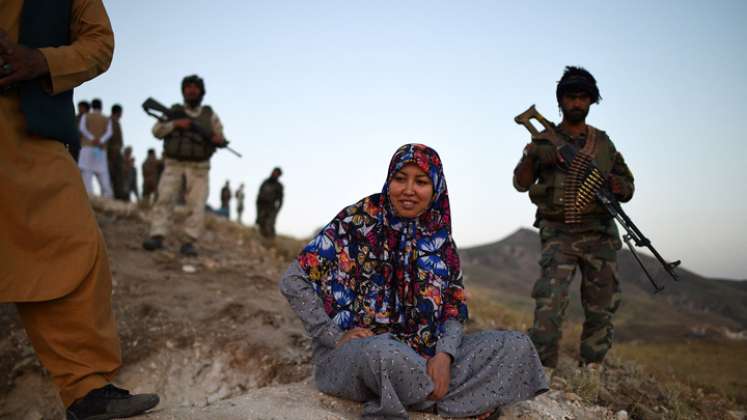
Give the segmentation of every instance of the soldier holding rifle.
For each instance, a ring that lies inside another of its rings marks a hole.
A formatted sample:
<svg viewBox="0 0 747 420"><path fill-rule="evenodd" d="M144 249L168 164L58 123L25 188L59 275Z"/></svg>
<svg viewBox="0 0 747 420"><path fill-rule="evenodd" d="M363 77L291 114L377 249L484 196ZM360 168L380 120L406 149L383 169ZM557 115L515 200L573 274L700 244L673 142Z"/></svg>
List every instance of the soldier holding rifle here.
<svg viewBox="0 0 747 420"><path fill-rule="evenodd" d="M225 145L222 125L216 113L207 105L202 105L205 89L204 81L195 74L184 78L181 85L184 103L172 106L169 113L175 115L183 114L182 118L165 121L159 120L153 127L154 137L164 140L165 168L158 185L158 197L153 210L150 235L143 243L143 247L150 251L164 248L164 238L168 232L173 213L174 204L181 187L182 176L186 177L187 185L186 203L189 213L185 222L181 243L180 254L187 256L197 256L197 251L194 245L202 233L204 225L205 205L208 196L210 159L217 147Z"/></svg>
<svg viewBox="0 0 747 420"><path fill-rule="evenodd" d="M563 320L569 300L568 289L578 266L581 272L581 293L585 316L580 348L580 364L601 363L613 342L613 330L612 318L620 303L620 287L616 272L616 253L621 247L620 237L612 215L582 187L575 185L570 172L561 168L568 156L560 152L565 144L593 159L604 182L618 202L627 202L632 198L634 190L634 178L623 158L605 132L585 123L590 107L601 99L595 78L584 68L568 66L557 84L556 97L563 119L559 125L536 135L524 149L523 156L514 171L514 187L521 192L528 191L530 199L537 207L535 225L540 231L542 251L540 262L541 275L534 286L532 296L536 302L533 326L529 332L544 366L554 368L558 360L558 348ZM568 206L573 203L583 203L578 206Z"/></svg>

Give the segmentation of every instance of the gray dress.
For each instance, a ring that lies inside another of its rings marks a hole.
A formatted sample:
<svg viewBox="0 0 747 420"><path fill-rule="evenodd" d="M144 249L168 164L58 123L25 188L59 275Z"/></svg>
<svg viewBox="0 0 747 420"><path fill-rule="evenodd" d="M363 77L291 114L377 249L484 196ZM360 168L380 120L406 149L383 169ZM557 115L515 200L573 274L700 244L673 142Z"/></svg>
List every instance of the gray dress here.
<svg viewBox="0 0 747 420"><path fill-rule="evenodd" d="M298 263L294 262L283 276L280 286L283 293L311 336L316 384L320 391L335 396L364 403L363 419L408 419L407 410L423 411L435 409L441 416L456 417L475 416L512 403L532 398L548 389L543 369L533 345L525 334L509 331L487 331L465 335L459 322L451 320L446 322L444 335L438 339L436 351L448 353L453 359L448 393L439 402L426 399L434 386L426 370L426 360L407 345L386 334L350 340L338 349L336 343L343 333L324 311L321 300Z"/></svg>

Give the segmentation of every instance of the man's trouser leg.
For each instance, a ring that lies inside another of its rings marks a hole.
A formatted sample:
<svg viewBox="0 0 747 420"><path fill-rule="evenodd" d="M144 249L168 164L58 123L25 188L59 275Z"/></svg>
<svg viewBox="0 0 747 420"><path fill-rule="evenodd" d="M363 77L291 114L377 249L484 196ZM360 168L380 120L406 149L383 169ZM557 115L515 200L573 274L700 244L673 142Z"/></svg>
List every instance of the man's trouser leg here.
<svg viewBox="0 0 747 420"><path fill-rule="evenodd" d="M108 168L104 167L101 171L95 173L97 179L101 188L101 196L108 198L112 198L113 196L112 188L110 180L110 176L108 172Z"/></svg>
<svg viewBox="0 0 747 420"><path fill-rule="evenodd" d="M276 220L278 212L279 211L275 209L271 209L269 212L267 219L267 226L268 224L267 230L269 234L269 238L270 237L274 238L276 234L275 227Z"/></svg>
<svg viewBox="0 0 747 420"><path fill-rule="evenodd" d="M581 296L585 314L585 320L581 337L580 352L582 363L601 363L612 345L614 334L612 318L620 304L621 298L620 286L616 273L616 262L595 257L584 259L581 264L582 279Z"/></svg>
<svg viewBox="0 0 747 420"><path fill-rule="evenodd" d="M192 242L196 241L201 235L204 227L205 207L209 191L209 162L199 162L197 163L190 163L185 173L187 178L186 205L189 212L184 225L184 232Z"/></svg>
<svg viewBox="0 0 747 420"><path fill-rule="evenodd" d="M152 212L150 235L154 236L158 235L162 236L166 236L170 229L174 206L177 198L181 191L182 185L182 175L184 171L183 163L173 160L168 160L159 181L158 188L158 194Z"/></svg>
<svg viewBox="0 0 747 420"><path fill-rule="evenodd" d="M565 244L559 238L543 240L543 250L540 262L542 274L533 287L532 296L536 303L533 326L528 331L544 366L551 367L556 367L558 359L559 343L562 333L562 325L567 307L569 302L568 289L573 279L577 262L575 257L562 251Z"/></svg>
<svg viewBox="0 0 747 420"><path fill-rule="evenodd" d="M123 157L118 151L112 151L107 153L108 167L113 194L115 199L128 201L124 191L125 187L123 177Z"/></svg>
<svg viewBox="0 0 747 420"><path fill-rule="evenodd" d="M93 185L93 177L94 173L92 170L80 168L81 176L87 193L90 197L94 194Z"/></svg>
<svg viewBox="0 0 747 420"><path fill-rule="evenodd" d="M111 274L103 238L99 238L100 244L96 261L91 270L76 289L67 295L51 301L16 303L22 321L33 346L44 367L49 371L66 407L92 390L104 386L109 382L121 365L121 355L120 344L111 305Z"/></svg>
<svg viewBox="0 0 747 420"><path fill-rule="evenodd" d="M257 222L261 236L267 238L271 238L271 232L269 226L270 208L266 205L258 205L257 210L258 208Z"/></svg>

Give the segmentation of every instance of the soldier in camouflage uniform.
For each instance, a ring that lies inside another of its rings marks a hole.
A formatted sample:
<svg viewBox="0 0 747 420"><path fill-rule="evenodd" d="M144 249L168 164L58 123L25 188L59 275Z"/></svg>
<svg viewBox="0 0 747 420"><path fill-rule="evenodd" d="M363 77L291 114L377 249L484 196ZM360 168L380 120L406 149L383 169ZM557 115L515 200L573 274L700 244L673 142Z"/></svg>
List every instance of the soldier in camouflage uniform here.
<svg viewBox="0 0 747 420"><path fill-rule="evenodd" d="M616 252L622 247L616 225L605 209L594 202L581 211L581 221L577 223L566 223L563 199L567 174L558 166L560 158L555 145L541 139L535 139L524 148L523 156L514 172L514 187L521 192L529 192L530 199L537 207L535 225L540 231L542 251L540 260L541 274L531 293L536 303L533 325L529 332L545 367L556 367L562 324L569 301L568 290L577 268L581 271L581 296L585 314L580 349L581 364L602 362L613 341L612 317L620 305L620 286L616 271ZM592 154L594 162L608 180L613 193L621 202L630 201L634 190L634 178L623 158L605 132L586 124L585 120L591 104L599 102L600 97L595 78L583 68L568 66L558 84L555 96L564 118L558 128L561 139Z"/></svg>
<svg viewBox="0 0 747 420"><path fill-rule="evenodd" d="M273 169L270 177L263 181L258 192L256 204L257 208L257 213L256 222L259 227L260 233L264 238L271 239L275 237L275 223L277 215L283 203L283 185L279 182L279 178L282 174L281 168L277 167Z"/></svg>

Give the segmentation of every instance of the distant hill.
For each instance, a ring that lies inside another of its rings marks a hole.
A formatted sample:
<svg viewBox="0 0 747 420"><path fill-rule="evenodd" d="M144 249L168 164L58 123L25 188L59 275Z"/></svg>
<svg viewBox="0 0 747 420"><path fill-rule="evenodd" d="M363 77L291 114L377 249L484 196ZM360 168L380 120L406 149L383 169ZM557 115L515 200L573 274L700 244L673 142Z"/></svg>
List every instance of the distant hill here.
<svg viewBox="0 0 747 420"><path fill-rule="evenodd" d="M688 335L719 333L747 330L747 282L702 277L683 268L678 268L679 282L672 281L654 258L638 253L649 272L653 273L657 282L665 286L665 290L655 295L652 287L629 251L625 249L618 254L619 274L623 291L623 303L616 316L617 336L621 340L645 337L665 340ZM466 284L489 290L495 298L514 308L532 314L534 303L530 296L532 287L540 272L537 262L540 256L540 243L538 233L530 229L522 228L502 240L484 245L462 249L461 254ZM580 276L578 272L571 287L572 301L568 315L569 319L581 319L583 315L579 300Z"/></svg>

